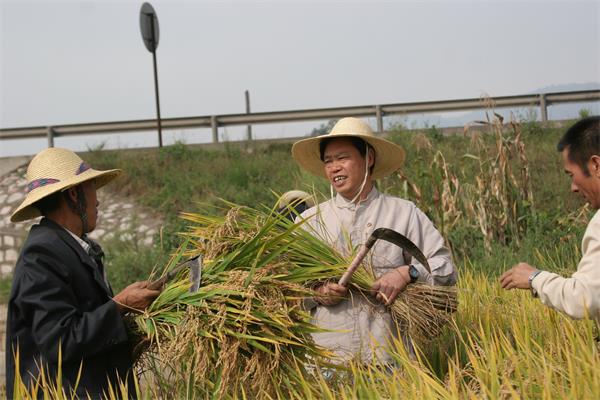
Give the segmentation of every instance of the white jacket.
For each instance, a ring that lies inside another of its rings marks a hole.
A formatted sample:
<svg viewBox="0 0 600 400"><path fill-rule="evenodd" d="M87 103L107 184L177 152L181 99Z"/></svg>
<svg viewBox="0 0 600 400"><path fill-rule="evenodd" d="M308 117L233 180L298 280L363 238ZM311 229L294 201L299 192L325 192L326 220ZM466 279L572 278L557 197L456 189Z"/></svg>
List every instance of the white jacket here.
<svg viewBox="0 0 600 400"><path fill-rule="evenodd" d="M543 271L532 280L532 288L538 295L543 303L564 313L573 318L580 319L587 316L600 321L600 209L589 222L582 241L582 257L575 272L568 278L562 277L554 273Z"/></svg>
<svg viewBox="0 0 600 400"><path fill-rule="evenodd" d="M376 228L383 227L393 229L406 236L418 246L426 257L431 268L431 274L416 260L407 259L401 248L388 242L378 240L368 255L377 277L395 268L412 263L419 270L420 276L418 280L437 285L453 285L456 281L456 275L449 250L445 247L443 238L424 213L417 208L412 202L383 194L373 188L365 200L356 205L348 201L338 194L335 198L305 211L300 217L306 219L305 228L347 255L351 254L350 248L362 244ZM378 361L387 362L389 358L383 348L394 338L398 338L400 333L386 308L372 297L365 297L351 291L348 298L333 306L324 306L311 302L307 302L313 317L313 323L320 327L333 330L332 332L315 333L313 337L316 343L332 350L345 359L359 357L365 361L372 360L374 350Z"/></svg>

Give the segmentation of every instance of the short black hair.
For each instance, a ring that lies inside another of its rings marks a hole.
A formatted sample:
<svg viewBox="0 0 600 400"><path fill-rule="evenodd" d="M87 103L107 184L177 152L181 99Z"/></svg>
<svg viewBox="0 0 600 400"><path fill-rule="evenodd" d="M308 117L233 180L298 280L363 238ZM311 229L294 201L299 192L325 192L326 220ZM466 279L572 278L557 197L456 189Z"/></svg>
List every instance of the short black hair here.
<svg viewBox="0 0 600 400"><path fill-rule="evenodd" d="M45 216L59 208L65 192L58 191L34 203L32 206L38 209L41 214Z"/></svg>
<svg viewBox="0 0 600 400"><path fill-rule="evenodd" d="M587 177L590 175L587 165L588 162L593 155L600 155L600 116L592 116L580 120L571 127L570 127L557 144L557 151L562 152L568 148L568 156L569 160L579 166Z"/></svg>
<svg viewBox="0 0 600 400"><path fill-rule="evenodd" d="M320 156L321 161L324 161L324 153L327 146L331 141L338 139L344 139L350 141L352 144L359 152L363 157L366 157L367 143L363 139L356 137L350 136L344 137L346 136L337 137L325 138L321 140L319 144Z"/></svg>
<svg viewBox="0 0 600 400"><path fill-rule="evenodd" d="M351 136L342 136L340 137L334 137L322 139L319 143L320 158L324 163L324 152L328 144L332 141L338 139L344 139L350 141L353 146L358 150L360 155L365 159L367 155L367 142L360 138ZM369 173L372 175L375 164L375 158L373 165L369 169ZM373 151L374 156L376 157L375 150L369 146Z"/></svg>

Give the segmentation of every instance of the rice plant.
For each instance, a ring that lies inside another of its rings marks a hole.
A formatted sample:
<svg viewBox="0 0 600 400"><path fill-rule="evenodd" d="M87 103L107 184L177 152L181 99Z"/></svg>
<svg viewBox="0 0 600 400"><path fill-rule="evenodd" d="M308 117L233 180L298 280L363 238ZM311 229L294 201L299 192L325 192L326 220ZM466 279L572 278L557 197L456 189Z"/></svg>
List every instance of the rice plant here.
<svg viewBox="0 0 600 400"><path fill-rule="evenodd" d="M172 262L201 253L207 260L202 270L202 285L197 293L189 293L190 286L186 273L166 288L147 311L136 318L135 334L144 338L140 346L146 350L141 364L158 373L169 382L185 378L196 390L214 392L222 396L242 393L230 391L233 382L240 382L251 396L274 396L285 381L291 388L334 358L333 354L315 345L310 334L319 331L302 305L304 300L314 296L313 285L342 275L350 261L327 244L300 227L302 223L294 223L268 208L258 210L225 203L227 210L224 216L218 217L214 213L182 215L191 224L184 235L190 245L180 250ZM415 284L409 286L391 307L392 313L417 341L423 342L437 335L456 308L456 291L452 288ZM365 265L353 278L352 285L357 291L368 292L376 279L370 267Z"/></svg>
<svg viewBox="0 0 600 400"><path fill-rule="evenodd" d="M211 365L212 373L197 376L194 358L175 366L176 353L158 353L162 356L148 357L139 367L142 377L136 385L139 399L199 398L258 399L465 399L549 399L564 398L591 399L600 398L600 359L597 326L590 320L573 320L544 306L527 292L508 292L501 289L495 280L481 273L472 273L470 265L462 265L458 296L458 310L436 339L417 349L416 358L406 353L403 343L393 343L389 351L397 367L390 369L350 361L344 370L314 369L307 372L305 361L295 353L283 371L271 370L265 378L271 391L253 392L252 381L231 379L225 387L223 377L225 363ZM75 398L69 393L63 393L59 378L54 382L46 380L32 388L20 387L19 398ZM247 350L241 346L236 349L241 354L221 353L221 357L231 357L242 363ZM106 395L107 399L125 398L122 387L115 387ZM187 341L214 343L210 338L184 338L178 341L184 347ZM186 284L175 284L171 290L183 290ZM540 261L545 264L551 262L542 255ZM222 324L223 320L215 319L215 324ZM167 301L168 292L161 301ZM141 315L140 320L149 318Z"/></svg>

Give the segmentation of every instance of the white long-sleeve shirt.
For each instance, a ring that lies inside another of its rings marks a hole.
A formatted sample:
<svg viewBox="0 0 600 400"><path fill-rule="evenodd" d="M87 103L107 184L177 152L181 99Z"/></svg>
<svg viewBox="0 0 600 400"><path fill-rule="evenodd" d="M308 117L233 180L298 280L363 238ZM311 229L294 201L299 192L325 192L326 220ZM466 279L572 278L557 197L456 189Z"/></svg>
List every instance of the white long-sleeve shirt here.
<svg viewBox="0 0 600 400"><path fill-rule="evenodd" d="M531 282L533 290L537 293L543 303L578 320L587 316L600 321L600 209L590 221L583 236L582 245L582 257L575 272L568 279L547 271L540 272Z"/></svg>
<svg viewBox="0 0 600 400"><path fill-rule="evenodd" d="M300 217L307 220L305 228L332 245L344 254L351 254L351 249L365 242L374 230L381 227L390 228L404 235L416 244L427 258L431 269L431 274L417 260L413 260L399 247L383 240L377 241L367 256L377 278L395 268L412 263L418 270L420 275L419 280L433 285L452 285L456 283L456 275L449 250L445 247L443 238L424 213L411 202L381 193L374 187L365 200L356 205L348 201L339 195L304 212ZM389 358L383 348L401 334L386 308L371 297L365 297L357 293L351 292L348 298L334 306L325 306L312 303L313 323L320 327L335 330L331 332L315 333L313 337L316 343L332 350L343 358L361 357L365 361L373 359L374 351L379 362L388 362Z"/></svg>

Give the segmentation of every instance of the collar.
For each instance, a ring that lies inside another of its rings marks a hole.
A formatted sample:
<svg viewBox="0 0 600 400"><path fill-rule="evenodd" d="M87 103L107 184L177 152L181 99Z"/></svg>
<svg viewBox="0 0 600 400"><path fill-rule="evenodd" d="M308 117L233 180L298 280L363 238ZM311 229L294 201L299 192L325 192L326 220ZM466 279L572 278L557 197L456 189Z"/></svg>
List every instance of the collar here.
<svg viewBox="0 0 600 400"><path fill-rule="evenodd" d="M63 229L69 233L84 250L85 252L89 254L90 246L90 245L81 238L66 228L63 227Z"/></svg>
<svg viewBox="0 0 600 400"><path fill-rule="evenodd" d="M353 210L357 208L362 205L368 206L372 201L379 197L380 193L379 193L374 184L372 189L364 200L360 200L356 203L352 203L341 195L337 194L334 200L334 203L337 208L344 208L348 209Z"/></svg>

